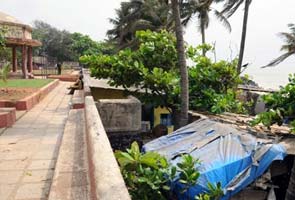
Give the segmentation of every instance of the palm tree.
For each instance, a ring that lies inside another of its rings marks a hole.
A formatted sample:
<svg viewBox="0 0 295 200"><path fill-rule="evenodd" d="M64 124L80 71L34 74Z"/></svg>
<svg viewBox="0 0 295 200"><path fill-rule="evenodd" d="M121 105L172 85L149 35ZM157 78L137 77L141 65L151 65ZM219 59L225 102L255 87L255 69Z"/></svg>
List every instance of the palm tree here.
<svg viewBox="0 0 295 200"><path fill-rule="evenodd" d="M280 56L272 61L267 65L261 68L269 67L274 66L275 66L282 62L290 56L293 55L295 55L295 24L289 24L288 27L289 27L291 31L290 33L282 32L278 35L284 39L285 43L281 48L281 51L285 51L285 53Z"/></svg>
<svg viewBox="0 0 295 200"><path fill-rule="evenodd" d="M127 47L132 47L136 45L135 36L136 31L141 30L145 30L149 29L153 31L158 31L162 29L166 29L168 30L172 29L173 23L172 24L169 8L163 1L155 0L131 0L127 2L122 2L120 9L116 9L117 17L114 19L110 19L110 22L114 25L113 29L107 31L107 34L111 40L116 40L120 50Z"/></svg>
<svg viewBox="0 0 295 200"><path fill-rule="evenodd" d="M202 36L202 44L206 44L205 33L205 29L207 29L209 25L210 17L209 19L209 14L212 10L214 12L213 13L220 22L222 22L225 27L231 32L231 28L230 24L227 19L222 13L211 7L212 3L215 2L219 2L219 0L191 0L182 4L181 9L181 16L183 25L187 26L192 19L196 16L198 20L198 26ZM204 57L206 52L203 48L203 55Z"/></svg>
<svg viewBox="0 0 295 200"><path fill-rule="evenodd" d="M181 22L179 4L180 2L177 0L171 0L172 10L174 20L175 24L175 32L177 40L178 63L180 69L181 81L180 86L181 84L181 98L180 119L179 126L185 126L188 122L188 115L189 103L188 82L188 73L186 64L185 51L183 33L183 28Z"/></svg>
<svg viewBox="0 0 295 200"><path fill-rule="evenodd" d="M226 14L227 17L231 17L236 11L244 2L245 6L244 11L243 24L242 33L240 47L239 57L237 69L238 74L242 73L241 72L242 65L244 54L246 37L247 29L248 18L249 12L249 8L252 1L253 0L226 0L225 6L222 12L220 12Z"/></svg>

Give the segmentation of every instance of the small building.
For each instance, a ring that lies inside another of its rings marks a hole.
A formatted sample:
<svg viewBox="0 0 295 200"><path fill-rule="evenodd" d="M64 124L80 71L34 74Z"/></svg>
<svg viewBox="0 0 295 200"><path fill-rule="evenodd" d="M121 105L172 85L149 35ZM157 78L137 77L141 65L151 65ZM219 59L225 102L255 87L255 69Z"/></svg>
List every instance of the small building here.
<svg viewBox="0 0 295 200"><path fill-rule="evenodd" d="M32 29L29 25L25 24L24 24L15 18L0 11L0 28L5 30L6 47L10 47L12 50L12 71L16 73L18 68L17 63L17 50L20 50L22 54L21 70L22 72L23 78L28 78L31 73L32 73L33 67L33 61L32 57L33 53L33 47L37 47L42 45L43 44L39 41L32 39Z"/></svg>

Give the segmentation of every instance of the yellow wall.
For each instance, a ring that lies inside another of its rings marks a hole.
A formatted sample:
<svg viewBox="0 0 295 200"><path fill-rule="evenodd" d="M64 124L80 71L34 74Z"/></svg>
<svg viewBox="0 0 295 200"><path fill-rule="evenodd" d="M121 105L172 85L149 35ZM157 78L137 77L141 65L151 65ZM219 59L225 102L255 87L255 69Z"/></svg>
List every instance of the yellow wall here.
<svg viewBox="0 0 295 200"><path fill-rule="evenodd" d="M96 101L100 99L126 99L126 95L125 97L124 92L125 91L112 89L96 88L91 88L91 92L93 97Z"/></svg>
<svg viewBox="0 0 295 200"><path fill-rule="evenodd" d="M161 114L170 114L169 110L165 107L158 107L154 109L154 128L157 124L158 126L161 122L161 119L160 118ZM173 125L171 126L166 127L168 128L168 133L172 133L174 131L174 127Z"/></svg>

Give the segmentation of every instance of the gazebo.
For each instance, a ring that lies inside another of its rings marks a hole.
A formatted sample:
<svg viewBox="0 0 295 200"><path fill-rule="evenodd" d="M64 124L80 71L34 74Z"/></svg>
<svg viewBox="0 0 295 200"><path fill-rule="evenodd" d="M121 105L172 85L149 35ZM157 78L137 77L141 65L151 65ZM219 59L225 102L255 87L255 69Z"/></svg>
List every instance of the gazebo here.
<svg viewBox="0 0 295 200"><path fill-rule="evenodd" d="M12 70L13 72L17 72L17 49L20 48L22 53L22 58L21 67L22 73L24 78L28 78L28 75L32 73L33 68L32 49L34 47L41 46L42 44L41 42L32 39L32 28L28 25L22 23L13 17L6 14L0 11L0 28L3 28L7 30L5 33L6 42L6 46L12 48Z"/></svg>

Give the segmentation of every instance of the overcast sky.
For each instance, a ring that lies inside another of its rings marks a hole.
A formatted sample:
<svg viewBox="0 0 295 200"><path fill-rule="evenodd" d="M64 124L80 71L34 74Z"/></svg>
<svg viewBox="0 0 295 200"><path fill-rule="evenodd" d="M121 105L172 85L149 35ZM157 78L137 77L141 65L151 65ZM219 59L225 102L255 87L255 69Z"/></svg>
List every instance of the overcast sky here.
<svg viewBox="0 0 295 200"><path fill-rule="evenodd" d="M286 83L289 73L295 73L295 56L293 56L281 64L274 68L264 69L260 69L260 66L265 65L274 58L280 55L280 48L282 41L278 36L278 32L288 31L287 23L295 23L295 0L253 0L250 9L244 63L251 63L246 73L250 75L262 86L275 88ZM108 29L112 27L108 22L108 18L115 16L114 9L119 7L121 0L23 0L0 0L0 10L17 18L21 21L30 24L37 19L42 20L58 28L68 30L72 32L80 32L89 35L96 40L103 40ZM233 31L230 33L212 16L210 25L207 31L207 42L210 43L216 42L217 52L217 59L230 59L238 54L242 24L242 9L230 19ZM201 37L193 21L186 30L185 39L190 44L196 45L200 43Z"/></svg>

